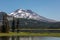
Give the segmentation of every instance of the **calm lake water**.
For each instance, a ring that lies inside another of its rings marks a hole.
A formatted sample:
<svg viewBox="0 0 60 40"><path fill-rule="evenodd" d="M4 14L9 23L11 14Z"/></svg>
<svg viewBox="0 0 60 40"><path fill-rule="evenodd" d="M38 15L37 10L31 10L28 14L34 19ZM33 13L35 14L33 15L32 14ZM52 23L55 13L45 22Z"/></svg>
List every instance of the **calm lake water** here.
<svg viewBox="0 0 60 40"><path fill-rule="evenodd" d="M15 37L15 39L12 39L11 36L9 40L60 40L60 37Z"/></svg>
<svg viewBox="0 0 60 40"><path fill-rule="evenodd" d="M36 37L38 36L34 37L29 36L31 37L19 37L13 36L15 37L0 37L0 40L60 40L60 37Z"/></svg>

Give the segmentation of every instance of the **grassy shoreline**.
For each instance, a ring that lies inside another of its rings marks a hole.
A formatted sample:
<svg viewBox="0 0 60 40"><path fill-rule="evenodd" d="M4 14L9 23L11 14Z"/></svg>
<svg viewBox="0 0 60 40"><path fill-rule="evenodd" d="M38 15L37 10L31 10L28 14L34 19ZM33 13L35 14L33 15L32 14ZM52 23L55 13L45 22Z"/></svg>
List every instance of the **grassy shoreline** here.
<svg viewBox="0 0 60 40"><path fill-rule="evenodd" d="M15 33L17 32L12 33L14 32L10 32L8 33L0 33L0 36L47 36L56 37L60 37L60 33L33 33L23 32Z"/></svg>

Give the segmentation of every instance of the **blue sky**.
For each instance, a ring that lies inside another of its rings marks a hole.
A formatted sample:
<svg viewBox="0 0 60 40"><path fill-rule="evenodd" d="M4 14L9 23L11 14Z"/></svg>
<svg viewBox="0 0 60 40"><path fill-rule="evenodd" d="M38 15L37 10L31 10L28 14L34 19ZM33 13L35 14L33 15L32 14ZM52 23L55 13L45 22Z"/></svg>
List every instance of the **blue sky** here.
<svg viewBox="0 0 60 40"><path fill-rule="evenodd" d="M22 9L30 9L40 15L51 19L59 20L60 22L60 0L0 0L0 11L3 11L7 13L10 13L16 10L17 9L21 8Z"/></svg>

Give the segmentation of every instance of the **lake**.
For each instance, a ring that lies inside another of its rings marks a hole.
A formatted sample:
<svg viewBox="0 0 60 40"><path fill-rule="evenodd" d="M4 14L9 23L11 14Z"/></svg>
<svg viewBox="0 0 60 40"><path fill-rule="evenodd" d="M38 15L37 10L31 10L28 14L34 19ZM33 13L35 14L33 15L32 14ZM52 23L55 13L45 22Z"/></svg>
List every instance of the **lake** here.
<svg viewBox="0 0 60 40"><path fill-rule="evenodd" d="M30 37L32 36L26 37L19 37L16 36L12 37L7 37L9 38L5 37L0 37L0 40L60 40L60 37L42 37L38 36Z"/></svg>
<svg viewBox="0 0 60 40"><path fill-rule="evenodd" d="M19 37L15 36L13 37L9 37L9 39L4 39L3 37L3 40L60 40L60 37L42 37L38 36L30 37L32 36L26 37Z"/></svg>

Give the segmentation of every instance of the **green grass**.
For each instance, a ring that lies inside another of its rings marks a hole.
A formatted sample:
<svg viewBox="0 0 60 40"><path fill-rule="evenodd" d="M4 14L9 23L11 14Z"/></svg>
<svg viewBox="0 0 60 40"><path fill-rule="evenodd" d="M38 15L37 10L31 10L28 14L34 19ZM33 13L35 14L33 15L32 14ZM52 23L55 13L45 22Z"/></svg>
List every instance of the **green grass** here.
<svg viewBox="0 0 60 40"><path fill-rule="evenodd" d="M0 36L51 36L60 37L60 33L47 33L49 32L43 33L35 33L23 32L18 32L20 33L14 32L11 32L7 33L0 33ZM60 29L19 29L22 30L60 30ZM17 30L17 29L16 28L16 30Z"/></svg>
<svg viewBox="0 0 60 40"><path fill-rule="evenodd" d="M60 37L60 33L35 33L23 32L18 33L14 32L15 33L12 32L8 32L10 33L0 33L0 36L49 36Z"/></svg>

